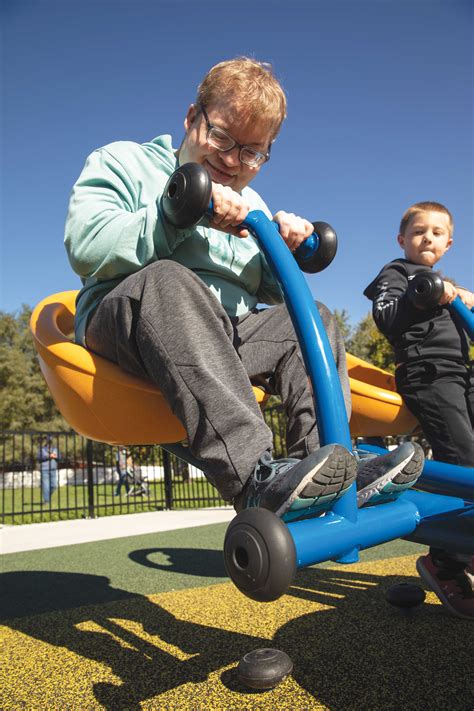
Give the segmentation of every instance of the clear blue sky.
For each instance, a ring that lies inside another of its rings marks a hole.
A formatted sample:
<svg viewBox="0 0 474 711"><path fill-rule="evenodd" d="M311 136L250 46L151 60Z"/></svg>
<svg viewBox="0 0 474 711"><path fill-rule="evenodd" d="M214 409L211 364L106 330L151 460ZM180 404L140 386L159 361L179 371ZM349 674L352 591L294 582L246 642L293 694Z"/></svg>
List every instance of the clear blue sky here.
<svg viewBox="0 0 474 711"><path fill-rule="evenodd" d="M472 82L473 4L471 0L308 0L216 2L210 0L0 0L3 50L2 89L2 185L0 309L15 312L24 303L32 305L51 292L80 287L69 266L63 244L63 229L70 190L90 151L121 138L142 143L162 133L171 133L177 146L183 132L183 119L201 78L214 63L243 53L272 63L288 95L289 113L269 162L253 184L274 212L280 209L332 223L339 236L339 252L328 271L308 278L313 294L333 309L347 309L354 324L370 310L362 291L384 263L402 254L395 240L401 214L410 203L428 199L444 202L455 215L455 245L441 263L444 272L473 289L473 147Z"/></svg>

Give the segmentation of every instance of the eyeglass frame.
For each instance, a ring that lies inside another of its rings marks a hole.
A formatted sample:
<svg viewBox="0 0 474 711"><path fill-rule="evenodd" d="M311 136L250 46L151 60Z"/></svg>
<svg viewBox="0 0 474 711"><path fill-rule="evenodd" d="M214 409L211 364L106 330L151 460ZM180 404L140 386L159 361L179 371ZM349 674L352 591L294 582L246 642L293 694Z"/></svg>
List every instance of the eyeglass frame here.
<svg viewBox="0 0 474 711"><path fill-rule="evenodd" d="M239 150L239 160L242 164L252 168L258 168L264 165L264 163L270 160L271 143L267 152L258 151L250 146L238 142L224 129L218 126L216 126L210 123L208 116L203 104L199 103L198 106L202 113L205 120L207 129L206 139L209 143L209 135L212 130L217 130L223 133L232 143L230 147L224 150L214 146L213 147L220 151L225 153L230 151L237 147ZM262 156L264 160L254 165L250 165L241 158L241 154L244 149L248 150L256 154L256 156Z"/></svg>

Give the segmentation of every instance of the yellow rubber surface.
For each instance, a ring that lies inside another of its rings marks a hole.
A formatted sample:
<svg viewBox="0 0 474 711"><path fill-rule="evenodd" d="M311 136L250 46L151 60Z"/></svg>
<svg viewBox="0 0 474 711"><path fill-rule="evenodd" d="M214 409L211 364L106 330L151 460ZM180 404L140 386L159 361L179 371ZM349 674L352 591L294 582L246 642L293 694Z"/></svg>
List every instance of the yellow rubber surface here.
<svg viewBox="0 0 474 711"><path fill-rule="evenodd" d="M146 596L111 589L105 576L94 586L103 585L103 603L7 621L1 628L3 660L0 673L0 705L2 709L283 709L299 710L314 709L474 709L472 670L474 635L471 623L448 616L432 592L423 606L406 618L385 603L385 591L391 583L403 581L417 582L414 555L349 565L300 570L289 593L274 603L256 603L243 596L229 583ZM249 693L237 685L235 666L244 653L266 645L282 649L294 660L294 674L271 691Z"/></svg>

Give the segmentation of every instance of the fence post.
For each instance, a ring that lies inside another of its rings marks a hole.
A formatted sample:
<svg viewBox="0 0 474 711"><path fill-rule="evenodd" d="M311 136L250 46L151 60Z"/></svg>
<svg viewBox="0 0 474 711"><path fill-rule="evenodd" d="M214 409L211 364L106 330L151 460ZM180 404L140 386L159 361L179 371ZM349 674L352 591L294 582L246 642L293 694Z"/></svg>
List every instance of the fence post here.
<svg viewBox="0 0 474 711"><path fill-rule="evenodd" d="M166 450L162 449L164 476L165 504L167 509L172 509L173 505L172 479L171 456Z"/></svg>
<svg viewBox="0 0 474 711"><path fill-rule="evenodd" d="M95 514L94 499L94 487L93 464L93 442L87 438L86 445L87 475L88 508L88 518L94 518Z"/></svg>

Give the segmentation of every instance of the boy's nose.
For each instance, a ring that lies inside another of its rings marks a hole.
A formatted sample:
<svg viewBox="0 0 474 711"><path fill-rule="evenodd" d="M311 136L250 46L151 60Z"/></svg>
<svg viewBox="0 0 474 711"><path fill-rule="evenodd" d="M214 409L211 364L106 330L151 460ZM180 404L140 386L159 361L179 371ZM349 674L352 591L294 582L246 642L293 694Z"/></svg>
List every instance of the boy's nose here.
<svg viewBox="0 0 474 711"><path fill-rule="evenodd" d="M232 167L240 165L239 149L236 145L234 148L229 151L223 152L219 152L220 159L224 162L227 167Z"/></svg>

